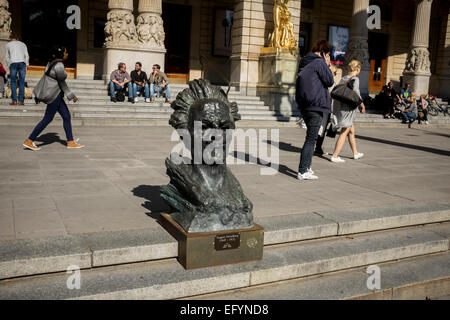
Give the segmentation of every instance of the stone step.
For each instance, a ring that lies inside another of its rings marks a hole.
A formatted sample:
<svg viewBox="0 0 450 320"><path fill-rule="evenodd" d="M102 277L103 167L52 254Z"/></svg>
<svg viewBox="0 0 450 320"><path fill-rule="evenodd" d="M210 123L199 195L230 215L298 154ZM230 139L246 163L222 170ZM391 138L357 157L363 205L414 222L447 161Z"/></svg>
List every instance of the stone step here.
<svg viewBox="0 0 450 320"><path fill-rule="evenodd" d="M119 117L108 117L104 118L98 117L84 117L82 118L72 117L72 126L164 126L168 126L168 120L171 114L164 114L163 116L153 117L140 117L136 116L131 118L126 115ZM296 118L290 118L270 116L252 116L243 115L241 121L238 122L238 127L270 127L274 128L279 127L297 127ZM4 112L0 110L0 125L36 125L42 118L42 112ZM356 120L355 123L358 127L385 128L407 128L405 124L380 121L364 121ZM448 128L450 124L450 120L431 120L430 124L432 128ZM50 126L60 126L62 122L57 116ZM416 122L411 128L427 128L427 125L423 124L419 125Z"/></svg>
<svg viewBox="0 0 450 320"><path fill-rule="evenodd" d="M87 268L172 258L177 257L177 243L162 227L158 226L154 228L138 230L52 237L46 239L26 240L14 240L0 241L0 279L63 271L71 263L78 265L82 268ZM314 239L334 237L343 237L353 234L450 221L450 202L433 202L414 206L378 207L370 209L336 210L322 210L316 212L259 218L254 221L265 228L264 241L265 246L277 245Z"/></svg>
<svg viewBox="0 0 450 320"><path fill-rule="evenodd" d="M98 117L94 116L72 117L72 125L75 126L162 126L168 126L169 113L165 113L160 116L143 117L138 115L130 117L126 114L116 117ZM297 127L296 118L288 118L280 116L270 116L242 115L241 119L238 123L238 127ZM4 111L0 110L0 125L35 125L43 118L43 112ZM408 128L405 124L389 122L381 120L366 121L362 120L356 120L355 123L358 127L385 128ZM430 128L448 128L450 124L450 119L448 120L430 120ZM62 122L57 116L50 126L60 126ZM414 123L411 128L427 128L427 125Z"/></svg>
<svg viewBox="0 0 450 320"><path fill-rule="evenodd" d="M186 298L192 300L270 300L275 298L279 300L347 300L351 299L368 300L421 300L436 299L450 295L450 253L446 252L406 259L398 261L383 263L377 265L380 269L380 289L368 289L367 284L368 276L367 267L362 267L321 275L314 276L245 288L238 289Z"/></svg>
<svg viewBox="0 0 450 320"><path fill-rule="evenodd" d="M76 103L90 104L95 103L110 104L114 104L114 102L111 102L109 97L107 96L82 96L78 98L81 99ZM257 105L264 106L264 102L260 100L256 99L242 99L234 97L233 97L228 100L231 102L237 102L238 106L243 105ZM138 103L144 104L146 103L144 99L145 98L140 98ZM155 99L155 101L159 101L162 102L166 100L163 98L158 98L160 99ZM131 102L128 102L128 97L126 97L126 101L124 101L124 103L128 104ZM117 102L115 103L119 103L121 102ZM265 108L269 109L269 107Z"/></svg>
<svg viewBox="0 0 450 320"><path fill-rule="evenodd" d="M306 277L387 262L415 257L448 252L450 239L450 222L437 225L423 226L343 237L265 247L263 259L260 261L186 271L175 259L171 259L81 270L80 275L80 289L70 291L67 286L68 274L64 272L51 275L45 275L12 279L0 282L0 299L119 299L175 299L241 288ZM72 261L67 261L67 264L77 264Z"/></svg>
<svg viewBox="0 0 450 320"><path fill-rule="evenodd" d="M135 112L151 112L157 110L173 113L173 110L168 103L154 102L156 103L133 103L135 104L127 103L125 104L121 103L114 103L102 105L103 104L84 104L78 103L70 104L69 109L71 111L88 111L107 112L112 111ZM44 112L47 106L43 104L27 104L19 108L18 106L11 106L8 104L0 104L0 110L7 111L25 112L32 111L40 111ZM239 108L239 113L255 111L256 112L267 112L273 115L273 111L270 111L266 108L261 106L247 105L241 105Z"/></svg>
<svg viewBox="0 0 450 320"><path fill-rule="evenodd" d="M110 101L110 97L108 96L106 92L92 94L88 92L83 91L82 94L78 94L81 93L74 90L74 93L80 101L100 100L109 101ZM255 102L262 104L264 104L264 103L259 97L253 96L247 96L234 94L230 94L227 99L231 102L235 101L240 103L244 103L248 101ZM178 92L176 92L171 94L174 99L177 96ZM145 98L141 96L138 100L144 100ZM162 101L165 98L161 98ZM86 94L89 93L89 95ZM125 98L128 99L128 97Z"/></svg>
<svg viewBox="0 0 450 320"><path fill-rule="evenodd" d="M66 82L70 88L88 88L103 89L106 91L109 81L105 82L104 80L85 80L67 79ZM27 78L26 81L28 87L33 88L38 82L41 78ZM186 88L188 88L188 84L173 84L173 83L169 85L175 90L180 91ZM234 87L230 87L230 92L241 93ZM228 86L219 86L226 92L228 91Z"/></svg>

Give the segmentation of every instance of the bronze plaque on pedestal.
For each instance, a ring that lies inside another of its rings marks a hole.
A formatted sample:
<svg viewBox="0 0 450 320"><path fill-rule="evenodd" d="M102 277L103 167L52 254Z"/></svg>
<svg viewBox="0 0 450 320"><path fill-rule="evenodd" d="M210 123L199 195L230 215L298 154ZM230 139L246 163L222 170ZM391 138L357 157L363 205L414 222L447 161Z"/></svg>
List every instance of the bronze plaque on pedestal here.
<svg viewBox="0 0 450 320"><path fill-rule="evenodd" d="M182 227L167 214L161 214L160 224L178 241L178 261L182 264L185 269L191 269L229 264L262 259L263 253L264 229L255 223L253 228L212 232L186 233Z"/></svg>

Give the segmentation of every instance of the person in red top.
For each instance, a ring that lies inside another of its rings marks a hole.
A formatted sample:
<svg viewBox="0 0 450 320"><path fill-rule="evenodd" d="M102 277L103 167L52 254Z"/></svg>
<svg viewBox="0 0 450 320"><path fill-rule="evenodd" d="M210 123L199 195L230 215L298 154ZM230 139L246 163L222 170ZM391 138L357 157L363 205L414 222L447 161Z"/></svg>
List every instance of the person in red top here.
<svg viewBox="0 0 450 320"><path fill-rule="evenodd" d="M5 83L7 82L6 77L7 72L6 71L4 68L2 63L0 61L0 97L2 97L2 99L5 95Z"/></svg>

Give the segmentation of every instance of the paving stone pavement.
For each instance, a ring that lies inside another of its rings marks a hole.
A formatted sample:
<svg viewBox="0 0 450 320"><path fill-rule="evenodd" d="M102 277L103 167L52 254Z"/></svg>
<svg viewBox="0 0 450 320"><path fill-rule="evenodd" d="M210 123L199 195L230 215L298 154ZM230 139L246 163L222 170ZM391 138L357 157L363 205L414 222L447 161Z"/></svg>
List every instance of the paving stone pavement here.
<svg viewBox="0 0 450 320"><path fill-rule="evenodd" d="M155 227L158 213L168 208L159 196L159 186L169 183L165 171L164 160L178 142L169 141L173 130L169 127L75 127L74 134L87 147L79 150L66 150L64 130L58 126L49 126L36 143L43 148L37 152L23 149L22 142L33 128L28 126L0 126L0 240L33 238L104 231L125 231ZM313 157L313 169L320 178L316 181L300 181L296 179L300 148L304 140L305 130L298 128L279 128L279 172L274 175L261 175L261 169L267 167L260 164L230 165L231 169L241 182L244 191L253 203L255 220L280 215L310 213L319 210L366 208L388 205L392 206L448 200L450 192L450 128L435 128L431 126L416 126L411 129L403 128L357 128L357 138L358 150L366 155L361 160L352 160L349 145L345 145L341 156L348 161L342 164L331 163L327 158ZM324 150L331 153L336 140L327 138L324 145Z"/></svg>

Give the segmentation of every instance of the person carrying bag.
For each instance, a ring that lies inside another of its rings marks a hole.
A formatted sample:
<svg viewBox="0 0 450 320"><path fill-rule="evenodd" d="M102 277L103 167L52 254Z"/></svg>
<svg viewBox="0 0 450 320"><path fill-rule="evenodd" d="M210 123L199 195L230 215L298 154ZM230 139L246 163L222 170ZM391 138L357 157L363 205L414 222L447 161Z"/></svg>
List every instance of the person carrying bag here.
<svg viewBox="0 0 450 320"><path fill-rule="evenodd" d="M36 103L45 102L47 106L44 117L38 124L28 138L23 144L23 146L34 151L41 150L36 146L34 142L39 135L48 125L53 119L57 111L63 119L63 125L67 139L67 148L81 148L85 146L75 142L72 135L71 116L67 106L64 100L64 93L68 99L77 102L78 98L71 92L66 83L67 73L66 73L63 61L67 59L68 55L66 48L61 46L57 46L51 49L50 58L45 73L36 86L34 90L35 100Z"/></svg>
<svg viewBox="0 0 450 320"><path fill-rule="evenodd" d="M359 84L359 80L358 76L361 70L361 63L357 60L353 60L348 64L349 74L343 77L338 85L332 91L331 96L335 101L333 108L333 114L335 115L337 123L333 126L333 131L341 130L339 137L336 142L335 148L332 156L330 160L335 163L341 163L346 161L339 156L347 136L355 160L362 158L364 154L357 151L355 135L355 129L353 125L358 108L360 106L362 114L366 112L364 103L360 95Z"/></svg>
<svg viewBox="0 0 450 320"><path fill-rule="evenodd" d="M335 86L331 93L331 97L334 99L347 105L351 108L356 109L363 102L360 96L354 91L354 87L355 77L351 77L350 79L339 84Z"/></svg>

